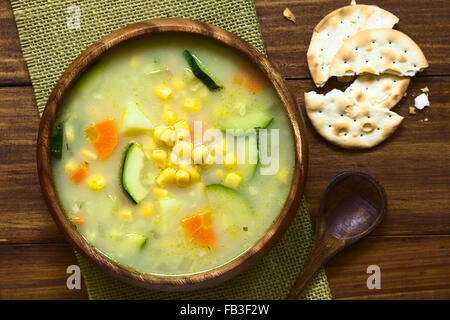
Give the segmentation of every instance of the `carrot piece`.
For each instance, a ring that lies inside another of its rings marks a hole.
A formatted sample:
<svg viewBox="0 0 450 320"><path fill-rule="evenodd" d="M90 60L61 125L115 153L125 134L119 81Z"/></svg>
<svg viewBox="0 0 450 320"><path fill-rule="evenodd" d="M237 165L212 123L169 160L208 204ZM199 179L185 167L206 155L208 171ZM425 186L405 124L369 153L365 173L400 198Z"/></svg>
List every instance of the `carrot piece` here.
<svg viewBox="0 0 450 320"><path fill-rule="evenodd" d="M87 176L88 172L87 168L85 165L81 165L70 175L70 179L76 184L78 184L82 182Z"/></svg>
<svg viewBox="0 0 450 320"><path fill-rule="evenodd" d="M83 225L85 221L85 219L83 217L77 216L73 218L73 222L79 225Z"/></svg>
<svg viewBox="0 0 450 320"><path fill-rule="evenodd" d="M116 126L116 121L113 119L108 119L101 122L95 124L91 126L86 129L86 134L93 144L95 148L100 159L104 160L108 158L116 148L118 144L118 136Z"/></svg>
<svg viewBox="0 0 450 320"><path fill-rule="evenodd" d="M243 69L236 74L232 80L232 83L245 87L251 91L255 93L259 93L262 91L263 83L261 80L261 75L260 75L253 70L247 67L244 67Z"/></svg>
<svg viewBox="0 0 450 320"><path fill-rule="evenodd" d="M193 215L186 217L181 220L182 225L185 230L196 243L207 246L212 247L216 246L216 242L215 235L212 225L211 220L211 212L207 211L201 211Z"/></svg>
<svg viewBox="0 0 450 320"><path fill-rule="evenodd" d="M215 247L216 246L216 242L214 230L213 230L212 226L207 227L203 226L204 227L199 228L193 236L193 239L198 243L207 246L211 247Z"/></svg>
<svg viewBox="0 0 450 320"><path fill-rule="evenodd" d="M195 233L198 229L202 227L203 222L203 218L201 214L196 214L185 218L181 220L181 222L186 231L191 235Z"/></svg>

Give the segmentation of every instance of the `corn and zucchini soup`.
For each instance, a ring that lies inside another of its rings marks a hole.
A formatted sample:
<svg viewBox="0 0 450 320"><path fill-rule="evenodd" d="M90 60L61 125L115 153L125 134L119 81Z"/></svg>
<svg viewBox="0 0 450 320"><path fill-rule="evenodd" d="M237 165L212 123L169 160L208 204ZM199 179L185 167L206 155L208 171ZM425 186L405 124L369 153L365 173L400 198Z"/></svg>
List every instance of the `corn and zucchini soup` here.
<svg viewBox="0 0 450 320"><path fill-rule="evenodd" d="M91 246L117 263L135 272L157 275L185 275L207 271L227 263L250 249L269 229L283 207L290 189L295 159L294 141L290 123L281 101L271 84L246 58L222 44L199 36L173 33L140 38L126 42L106 53L79 78L60 106L54 126L51 150L53 178L60 202L68 218ZM262 161L277 157L276 169L268 175L261 171L272 164ZM266 130L269 145L262 155L261 130ZM215 129L214 138L207 139L207 132ZM237 141L244 141L243 149Z"/></svg>

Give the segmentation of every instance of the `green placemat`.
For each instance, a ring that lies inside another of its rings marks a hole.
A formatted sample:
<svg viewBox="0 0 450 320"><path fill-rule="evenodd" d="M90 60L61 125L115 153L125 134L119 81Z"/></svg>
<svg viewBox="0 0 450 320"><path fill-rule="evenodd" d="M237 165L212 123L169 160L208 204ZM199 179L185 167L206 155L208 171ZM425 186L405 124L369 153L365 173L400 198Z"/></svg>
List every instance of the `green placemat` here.
<svg viewBox="0 0 450 320"><path fill-rule="evenodd" d="M47 99L54 85L67 66L85 49L91 44L108 33L132 23L152 18L167 17L179 17L193 19L217 25L239 36L265 54L265 51L253 2L249 0L183 0L169 1L165 0L119 1L98 0L94 1L53 1L11 0L17 24L24 57L27 64L34 89L39 110L42 114ZM97 269L77 253L77 256L88 291L90 299L283 299L307 258L312 245L312 226L306 202L303 200L299 211L290 227L280 242L265 258L246 272L216 287L184 293L165 293L133 287L112 278ZM302 297L306 299L330 299L331 295L325 273L322 269Z"/></svg>

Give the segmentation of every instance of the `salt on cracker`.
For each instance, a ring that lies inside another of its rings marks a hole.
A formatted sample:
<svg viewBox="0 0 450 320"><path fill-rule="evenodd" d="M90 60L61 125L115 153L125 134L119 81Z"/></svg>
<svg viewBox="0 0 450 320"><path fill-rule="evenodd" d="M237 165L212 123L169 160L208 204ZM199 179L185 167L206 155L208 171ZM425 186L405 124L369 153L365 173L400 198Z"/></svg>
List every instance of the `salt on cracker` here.
<svg viewBox="0 0 450 320"><path fill-rule="evenodd" d="M314 29L307 55L309 69L316 86L321 87L325 84L329 77L329 65L339 48L343 45L344 41L363 30L374 28L391 28L397 23L399 19L391 13L376 6L362 5L349 5L336 10L330 13L319 22Z"/></svg>
<svg viewBox="0 0 450 320"><path fill-rule="evenodd" d="M359 32L350 38L346 40L336 53L330 65L329 70L330 77L333 76L341 77L367 73L376 75L386 73L403 76L413 76L418 72L428 67L428 63L422 51L416 43L409 37L400 31L384 28L370 29Z"/></svg>
<svg viewBox="0 0 450 320"><path fill-rule="evenodd" d="M362 105L368 105L372 107L376 107L392 109L403 97L410 83L410 78L406 77L400 77L392 75L384 74L379 76L369 75L363 75L358 77L345 91L346 95L353 97L357 104Z"/></svg>
<svg viewBox="0 0 450 320"><path fill-rule="evenodd" d="M354 100L343 92L335 89L324 95L320 95L313 91L305 93L305 104L307 113L316 131L328 141L341 147L348 148L370 148L375 146L383 141L393 133L404 118L386 108L371 107L367 105L357 105Z"/></svg>

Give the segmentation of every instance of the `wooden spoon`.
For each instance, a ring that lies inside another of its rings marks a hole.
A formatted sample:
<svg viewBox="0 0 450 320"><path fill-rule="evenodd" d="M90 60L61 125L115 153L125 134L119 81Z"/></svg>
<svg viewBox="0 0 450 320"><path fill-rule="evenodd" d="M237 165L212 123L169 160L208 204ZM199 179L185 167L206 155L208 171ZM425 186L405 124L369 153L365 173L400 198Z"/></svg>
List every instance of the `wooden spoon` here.
<svg viewBox="0 0 450 320"><path fill-rule="evenodd" d="M321 201L319 212L316 218L316 226L314 244L309 258L302 271L289 292L287 299L293 300L299 297L317 271L332 257L337 253L367 235L380 223L386 210L387 201L384 189L374 178L364 172L352 171L339 174L329 185Z"/></svg>

